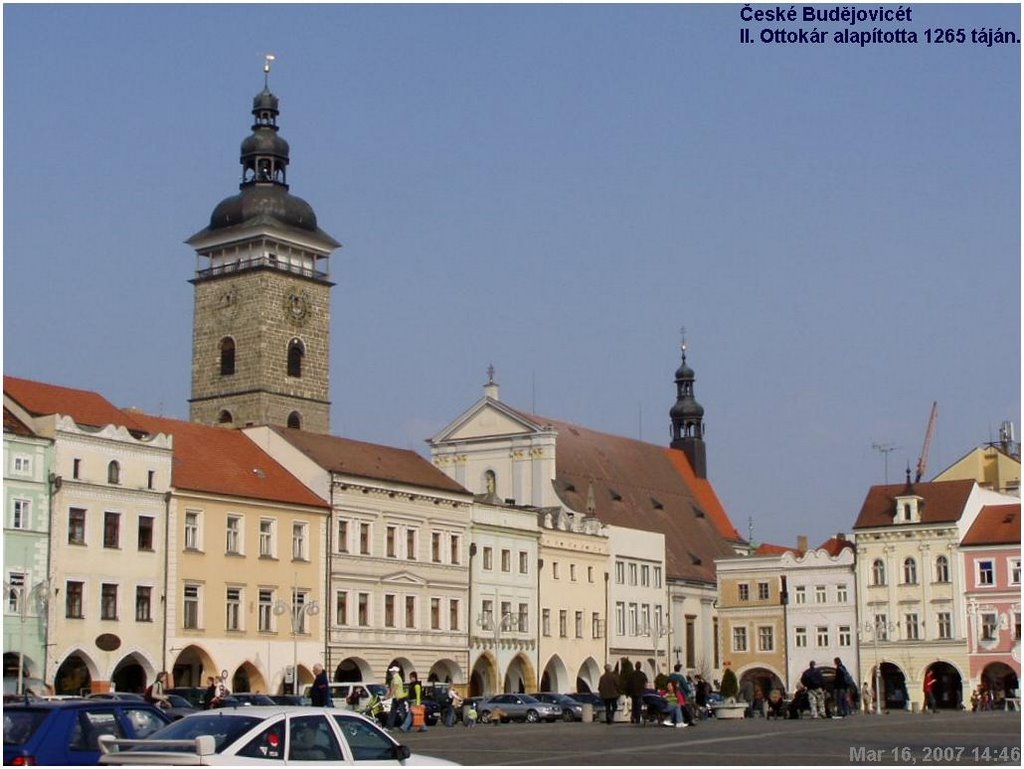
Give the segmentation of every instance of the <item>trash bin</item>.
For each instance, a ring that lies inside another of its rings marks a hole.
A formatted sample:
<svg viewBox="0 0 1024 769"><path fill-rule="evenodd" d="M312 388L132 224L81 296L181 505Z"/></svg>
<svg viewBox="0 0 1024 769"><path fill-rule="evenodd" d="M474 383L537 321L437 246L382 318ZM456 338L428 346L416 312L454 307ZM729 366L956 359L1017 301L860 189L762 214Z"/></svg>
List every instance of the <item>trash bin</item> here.
<svg viewBox="0 0 1024 769"><path fill-rule="evenodd" d="M592 723L594 720L594 716L593 703L582 703L581 720L584 723Z"/></svg>

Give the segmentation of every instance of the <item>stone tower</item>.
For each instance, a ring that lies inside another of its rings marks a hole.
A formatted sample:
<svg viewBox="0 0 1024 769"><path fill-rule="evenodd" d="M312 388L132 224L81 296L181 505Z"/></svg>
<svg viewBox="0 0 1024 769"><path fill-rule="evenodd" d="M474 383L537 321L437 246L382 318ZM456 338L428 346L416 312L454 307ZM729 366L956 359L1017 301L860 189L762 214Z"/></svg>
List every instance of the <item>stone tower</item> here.
<svg viewBox="0 0 1024 769"><path fill-rule="evenodd" d="M684 339L681 346L682 362L674 375L677 389L677 401L670 410L671 426L671 448L681 450L685 453L696 476L703 479L707 477L706 462L706 449L704 441L703 408L695 399L693 389L695 374L686 361L686 344Z"/></svg>
<svg viewBox="0 0 1024 769"><path fill-rule="evenodd" d="M266 78L269 68L269 56L263 91L254 98L252 134L241 143L242 178L239 192L216 205L208 226L185 241L197 252L197 270L191 282L195 290L190 419L195 422L240 426L266 424L296 427L327 434L330 428L329 369L330 288L328 256L341 245L319 227L311 205L288 192L289 144L278 134L278 98L270 92Z"/></svg>

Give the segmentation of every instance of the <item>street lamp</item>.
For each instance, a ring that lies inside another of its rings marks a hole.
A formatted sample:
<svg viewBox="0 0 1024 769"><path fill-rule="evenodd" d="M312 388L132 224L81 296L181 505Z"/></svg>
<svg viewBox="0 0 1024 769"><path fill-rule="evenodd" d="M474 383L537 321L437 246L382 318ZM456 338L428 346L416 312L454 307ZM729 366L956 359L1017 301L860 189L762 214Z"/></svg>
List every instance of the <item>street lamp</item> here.
<svg viewBox="0 0 1024 769"><path fill-rule="evenodd" d="M882 711L881 706L881 671L878 656L878 645L882 635L888 640L888 634L895 631L897 627L894 623L887 622L883 617L877 617L874 622L865 622L863 628L865 632L872 633L873 637L875 672L875 709L876 715L880 715Z"/></svg>
<svg viewBox="0 0 1024 769"><path fill-rule="evenodd" d="M655 666L654 674L657 675L658 671L658 660L659 644L660 640L668 634L669 630L667 626L661 622L661 618L656 616L653 623L646 617L640 631L641 635L650 637L652 641ZM677 648L677 655L679 650Z"/></svg>
<svg viewBox="0 0 1024 769"><path fill-rule="evenodd" d="M305 602L306 595L293 588L292 595L292 600L290 604L280 599L275 602L273 610L274 615L280 616L287 612L291 615L291 631L293 643L293 656L291 694L298 694L297 645L298 634L305 631L305 616L314 616L319 613L320 607L318 601Z"/></svg>
<svg viewBox="0 0 1024 769"><path fill-rule="evenodd" d="M673 652L676 658L676 663L681 665L681 661L682 647L678 646L673 647Z"/></svg>
<svg viewBox="0 0 1024 769"><path fill-rule="evenodd" d="M18 667L17 685L16 694L23 695L25 674L24 663L25 626L28 615L28 603L35 597L37 614L42 613L46 608L48 581L40 581L27 590L25 584L15 584L6 580L3 582L9 605L12 599L16 603L19 622Z"/></svg>

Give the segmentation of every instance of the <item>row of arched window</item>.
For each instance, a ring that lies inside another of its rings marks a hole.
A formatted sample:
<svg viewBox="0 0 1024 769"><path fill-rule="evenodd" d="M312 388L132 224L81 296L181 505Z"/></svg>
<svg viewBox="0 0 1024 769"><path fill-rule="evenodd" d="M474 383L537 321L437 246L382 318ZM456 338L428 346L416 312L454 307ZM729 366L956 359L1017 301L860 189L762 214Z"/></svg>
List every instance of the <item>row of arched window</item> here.
<svg viewBox="0 0 1024 769"><path fill-rule="evenodd" d="M880 558L873 561L871 573L871 586L885 586L887 582L886 566L884 560ZM903 563L903 579L901 584L913 585L918 583L918 572L916 560L912 557L906 557ZM948 583L950 580L948 559L944 556L938 556L935 561L934 582L939 583Z"/></svg>
<svg viewBox="0 0 1024 769"><path fill-rule="evenodd" d="M286 356L286 371L288 376L296 378L302 378L302 367L305 350L303 342L297 338L293 338L288 345ZM236 348L235 341L230 337L226 337L221 340L219 347L220 355L220 373L223 377L235 374Z"/></svg>
<svg viewBox="0 0 1024 769"><path fill-rule="evenodd" d="M301 429L302 418L300 412L294 411L288 415L286 422L286 426L290 428ZM234 416L228 409L222 409L218 416L218 423L224 425L234 424Z"/></svg>

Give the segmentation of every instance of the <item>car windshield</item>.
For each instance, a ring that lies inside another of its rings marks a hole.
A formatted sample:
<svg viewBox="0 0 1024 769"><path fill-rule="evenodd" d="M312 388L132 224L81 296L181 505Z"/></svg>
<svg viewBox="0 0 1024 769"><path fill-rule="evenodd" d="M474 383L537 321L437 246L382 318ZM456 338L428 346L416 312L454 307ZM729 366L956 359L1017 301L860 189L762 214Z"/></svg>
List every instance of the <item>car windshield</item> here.
<svg viewBox="0 0 1024 769"><path fill-rule="evenodd" d="M251 729L265 720L260 716L228 715L222 712L194 715L178 720L148 736L151 740L192 740L199 736L206 735L213 736L215 741L215 751L219 753ZM181 752L181 748L169 747L157 747L137 746L131 750L174 752Z"/></svg>
<svg viewBox="0 0 1024 769"><path fill-rule="evenodd" d="M48 711L44 710L14 708L8 707L3 710L3 741L5 745L23 745L29 740L46 718Z"/></svg>

